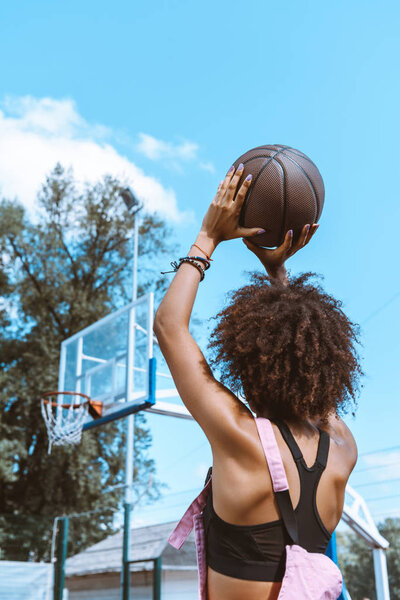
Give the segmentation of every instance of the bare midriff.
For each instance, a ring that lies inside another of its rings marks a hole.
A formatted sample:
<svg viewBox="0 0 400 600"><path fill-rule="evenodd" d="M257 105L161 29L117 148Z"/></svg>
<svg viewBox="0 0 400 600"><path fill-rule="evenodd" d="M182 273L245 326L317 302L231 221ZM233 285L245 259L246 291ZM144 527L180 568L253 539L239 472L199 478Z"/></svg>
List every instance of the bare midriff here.
<svg viewBox="0 0 400 600"><path fill-rule="evenodd" d="M281 586L281 582L269 582L251 581L234 578L221 574L208 567L208 600L277 600Z"/></svg>

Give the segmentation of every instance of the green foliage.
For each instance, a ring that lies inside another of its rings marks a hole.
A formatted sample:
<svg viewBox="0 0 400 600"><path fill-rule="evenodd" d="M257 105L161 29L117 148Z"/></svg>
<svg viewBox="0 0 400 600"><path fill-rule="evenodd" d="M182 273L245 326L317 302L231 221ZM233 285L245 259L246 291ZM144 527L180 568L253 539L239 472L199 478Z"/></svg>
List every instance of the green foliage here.
<svg viewBox="0 0 400 600"><path fill-rule="evenodd" d="M2 551L19 549L19 559L48 557L51 528L48 521L59 515L75 513L94 513L97 527L95 532L92 519L82 520L79 526L70 525L70 551L74 552L114 531L114 513L121 501L121 489L104 494L103 490L123 482L124 442L123 422L113 423L94 432L86 432L79 447L54 449L50 456L47 452L47 437L40 410L40 393L57 388L59 352L61 341L127 302L130 297L133 218L120 199L121 183L110 177L81 191L76 188L71 174L58 164L46 181L38 196L39 212L31 216L15 201L3 200L0 204L0 408L0 540ZM166 252L171 253L174 249L168 241L171 232L157 215L142 215L139 248L139 295L151 288L162 294L164 283L159 279L157 260ZM149 454L151 439L144 414L136 418L135 459L136 494L155 499L160 491L160 484L155 477L148 489L148 478L155 473L155 465Z"/></svg>
<svg viewBox="0 0 400 600"><path fill-rule="evenodd" d="M362 539L353 532L347 535L338 534L339 563L343 574L344 580L351 596L352 600L376 600L375 582L372 551ZM388 518L377 527L383 537L389 541L390 545L386 553L390 592L391 600L400 600L400 518Z"/></svg>

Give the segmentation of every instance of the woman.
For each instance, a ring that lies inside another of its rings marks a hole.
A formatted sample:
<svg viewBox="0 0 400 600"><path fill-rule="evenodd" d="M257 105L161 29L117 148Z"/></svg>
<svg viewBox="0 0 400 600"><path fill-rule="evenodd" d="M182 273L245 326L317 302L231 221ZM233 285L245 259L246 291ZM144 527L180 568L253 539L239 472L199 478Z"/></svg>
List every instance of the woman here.
<svg viewBox="0 0 400 600"><path fill-rule="evenodd" d="M324 552L331 536L341 517L346 483L357 459L356 444L350 431L338 415L355 397L358 377L361 373L354 345L357 341L356 328L341 311L339 302L308 282L310 274L289 280L284 265L286 259L308 243L319 225L306 225L296 243L290 230L281 246L274 250L260 248L247 239L264 230L241 228L238 223L240 210L251 183L250 175L237 190L243 164L235 171L231 166L204 218L200 231L185 261L175 265L176 274L157 311L154 330L183 402L204 431L211 445L213 457L212 488L204 513L206 525L207 593L208 600L273 600L278 597L284 570L285 544L291 542L280 518L253 413L271 420L289 484L290 496L296 511L301 546L312 552ZM218 365L227 387L215 379L202 353L189 332L189 322L199 283L218 243L239 237L259 257L269 276L253 274L253 283L234 292L231 303L218 315L219 321L209 343L215 354L212 364ZM234 393L242 393L251 411Z"/></svg>

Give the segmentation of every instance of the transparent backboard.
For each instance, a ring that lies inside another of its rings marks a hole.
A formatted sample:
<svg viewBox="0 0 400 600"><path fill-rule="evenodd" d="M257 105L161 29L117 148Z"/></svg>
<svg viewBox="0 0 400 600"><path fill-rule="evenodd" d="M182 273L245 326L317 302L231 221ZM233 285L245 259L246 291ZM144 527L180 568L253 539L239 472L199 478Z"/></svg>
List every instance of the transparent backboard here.
<svg viewBox="0 0 400 600"><path fill-rule="evenodd" d="M153 294L149 293L75 334L63 342L61 348L59 379L59 390L80 392L88 395L91 399L103 402L103 417L94 420L89 415L84 430L144 409L157 413L186 418L191 418L180 399L153 332L154 305Z"/></svg>

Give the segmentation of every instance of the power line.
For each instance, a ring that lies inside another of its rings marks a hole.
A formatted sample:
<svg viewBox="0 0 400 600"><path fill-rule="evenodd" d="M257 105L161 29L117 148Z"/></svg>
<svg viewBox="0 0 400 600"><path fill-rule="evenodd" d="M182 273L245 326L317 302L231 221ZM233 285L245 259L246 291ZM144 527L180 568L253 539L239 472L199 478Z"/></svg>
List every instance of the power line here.
<svg viewBox="0 0 400 600"><path fill-rule="evenodd" d="M154 506L142 508L137 509L137 514L153 512L160 512L163 510L170 510L174 508L181 507L187 507L188 502L181 502L179 503L165 506L165 507L161 506L157 506L157 507Z"/></svg>
<svg viewBox="0 0 400 600"><path fill-rule="evenodd" d="M371 312L361 323L361 325L364 325L376 316L381 312L399 297L400 297L400 291L399 291L387 301L379 307Z"/></svg>
<svg viewBox="0 0 400 600"><path fill-rule="evenodd" d="M400 494L393 494L395 495L384 496L373 498L365 498L366 503L373 502L390 499L400 497Z"/></svg>
<svg viewBox="0 0 400 600"><path fill-rule="evenodd" d="M370 451L362 453L359 456L360 458L366 456L375 454L384 453L391 451L400 449L400 445L396 445L396 446L385 448L377 450Z"/></svg>
<svg viewBox="0 0 400 600"><path fill-rule="evenodd" d="M374 481L364 483L355 485L352 487L357 488L369 486L386 484L387 483L391 483L400 481L400 478L393 478L395 479L390 479Z"/></svg>
<svg viewBox="0 0 400 600"><path fill-rule="evenodd" d="M381 469L395 465L400 465L400 460L395 460L397 461L394 461L382 464L365 467L360 469L356 468L354 471L354 476L362 472L370 471L372 470Z"/></svg>
<svg viewBox="0 0 400 600"><path fill-rule="evenodd" d="M392 516L396 518L400 518L400 510L399 508L395 508L393 509L381 512L375 513L373 515L374 519L376 519L380 518L384 516Z"/></svg>
<svg viewBox="0 0 400 600"><path fill-rule="evenodd" d="M163 473L170 471L171 469L196 452L207 445L208 443L207 441L203 441L202 443L194 448L184 455L179 457L179 458L168 465L164 470L163 468Z"/></svg>

